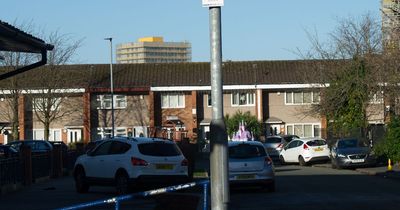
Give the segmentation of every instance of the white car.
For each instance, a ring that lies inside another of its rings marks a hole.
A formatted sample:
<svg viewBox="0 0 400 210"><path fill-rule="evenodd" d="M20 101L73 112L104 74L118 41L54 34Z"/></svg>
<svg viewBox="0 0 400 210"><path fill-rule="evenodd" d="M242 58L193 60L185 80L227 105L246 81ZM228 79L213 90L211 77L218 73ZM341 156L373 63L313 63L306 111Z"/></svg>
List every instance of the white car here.
<svg viewBox="0 0 400 210"><path fill-rule="evenodd" d="M115 186L118 194L123 194L127 193L130 187L141 184L170 184L183 183L188 181L188 162L174 141L161 139L140 137L139 138L119 137L114 137L106 140L84 155L80 156L77 160L74 167L74 173L75 185L77 192L81 193L88 192L90 185L108 185Z"/></svg>
<svg viewBox="0 0 400 210"><path fill-rule="evenodd" d="M282 164L287 163L298 163L302 166L308 165L309 163L317 161L330 161L330 151L327 144L325 140L321 138L316 137L314 138L308 138L294 139L283 148L280 154L279 159Z"/></svg>
<svg viewBox="0 0 400 210"><path fill-rule="evenodd" d="M231 185L241 185L248 186L252 184L266 188L271 192L275 191L275 172L273 162L266 151L265 147L261 142L255 141L231 141L228 143L229 151L229 180Z"/></svg>

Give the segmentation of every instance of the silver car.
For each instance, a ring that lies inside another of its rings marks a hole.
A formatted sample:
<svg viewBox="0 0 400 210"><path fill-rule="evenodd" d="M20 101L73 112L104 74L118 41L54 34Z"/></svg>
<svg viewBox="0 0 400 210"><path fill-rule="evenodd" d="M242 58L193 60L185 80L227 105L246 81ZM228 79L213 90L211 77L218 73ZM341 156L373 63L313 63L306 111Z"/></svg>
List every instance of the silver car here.
<svg viewBox="0 0 400 210"><path fill-rule="evenodd" d="M275 191L275 171L273 163L271 159L265 149L262 143L257 141L231 141L228 143L229 149L229 179L231 185L243 185L247 186L252 184L256 184L256 186L261 186L267 189L272 192Z"/></svg>

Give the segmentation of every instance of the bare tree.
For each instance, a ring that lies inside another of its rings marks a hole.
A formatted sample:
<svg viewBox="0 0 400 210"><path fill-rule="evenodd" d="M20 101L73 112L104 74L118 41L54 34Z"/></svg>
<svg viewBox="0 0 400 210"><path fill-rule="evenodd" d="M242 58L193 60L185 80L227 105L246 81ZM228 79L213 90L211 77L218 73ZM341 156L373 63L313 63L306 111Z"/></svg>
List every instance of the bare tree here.
<svg viewBox="0 0 400 210"><path fill-rule="evenodd" d="M48 140L51 123L63 117L82 110L82 107L77 106L67 97L74 94L73 90L68 91L68 82L80 80L84 79L81 74L75 72L71 73L67 70L62 69L63 66L71 62L76 51L80 47L82 40L75 41L69 35L61 34L57 31L50 34L46 42L54 45L54 49L48 53L48 64L46 67L42 68L40 72L43 76L35 77L36 84L39 84L37 88L30 88L27 90L33 109L36 119L42 123L44 127L44 139Z"/></svg>
<svg viewBox="0 0 400 210"><path fill-rule="evenodd" d="M360 128L364 129L364 137L368 123L368 119L374 115L378 115L373 111L382 111L383 107L371 109L371 101L381 96L385 88L383 84L387 81L388 75L388 68L383 64L395 58L387 54L383 47L382 42L381 26L379 21L373 18L370 14L366 14L359 19L351 18L340 20L338 25L328 36L327 42L321 42L317 34L308 33L309 39L311 43L311 50L300 54L303 58L318 60L311 68L311 73L306 75L305 80L312 78L323 86L321 90L321 100L320 104L313 106L311 112L316 112L326 116L330 126L339 130L345 130L347 134L349 130Z"/></svg>

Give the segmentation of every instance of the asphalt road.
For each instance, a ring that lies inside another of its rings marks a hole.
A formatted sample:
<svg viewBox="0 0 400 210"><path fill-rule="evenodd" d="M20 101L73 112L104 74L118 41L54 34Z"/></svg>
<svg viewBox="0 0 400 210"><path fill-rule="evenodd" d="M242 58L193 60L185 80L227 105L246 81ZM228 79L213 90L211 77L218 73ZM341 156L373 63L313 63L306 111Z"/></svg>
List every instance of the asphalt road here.
<svg viewBox="0 0 400 210"><path fill-rule="evenodd" d="M304 209L311 210L316 209L320 210L325 209L360 209L364 210L377 209L381 210L400 209L400 180L387 179L380 177L366 175L353 170L337 170L329 168L313 167L302 167L294 165L276 167L276 192L270 193L264 190L253 188L231 188L229 210L267 210ZM59 208L79 203L108 198L115 196L114 192L114 188L102 187L94 187L86 194L79 194L75 192L72 177L65 177L63 178L35 184L33 186L17 192L0 196L0 209L8 210L17 209L38 210ZM123 203L120 209L151 210L166 209L156 205L158 205L155 198L138 198L133 201ZM178 195L183 195L187 194L192 195L196 194L196 191L184 191ZM101 208L97 207L89 209L114 209L110 206Z"/></svg>

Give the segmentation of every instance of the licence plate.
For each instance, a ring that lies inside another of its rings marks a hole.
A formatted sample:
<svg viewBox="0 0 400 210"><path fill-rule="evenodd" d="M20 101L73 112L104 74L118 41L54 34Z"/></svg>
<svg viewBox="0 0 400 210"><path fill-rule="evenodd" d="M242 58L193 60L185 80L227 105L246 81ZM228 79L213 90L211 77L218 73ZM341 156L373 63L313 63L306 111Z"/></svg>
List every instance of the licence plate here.
<svg viewBox="0 0 400 210"><path fill-rule="evenodd" d="M350 161L353 163L360 163L364 162L364 159L355 159Z"/></svg>
<svg viewBox="0 0 400 210"><path fill-rule="evenodd" d="M319 151L323 151L323 148L315 148L314 151L318 152Z"/></svg>
<svg viewBox="0 0 400 210"><path fill-rule="evenodd" d="M254 179L255 177L255 175L253 174L247 174L245 175L240 175L236 176L236 179L241 180Z"/></svg>
<svg viewBox="0 0 400 210"><path fill-rule="evenodd" d="M173 169L173 165L169 164L156 164L156 169L165 170L172 170Z"/></svg>

